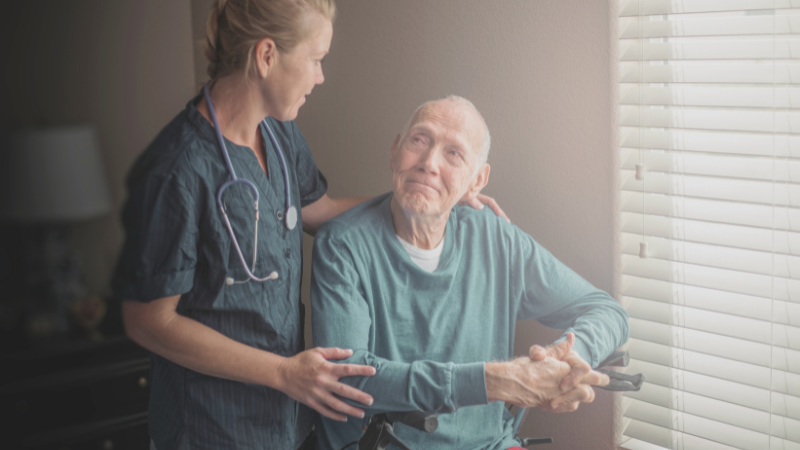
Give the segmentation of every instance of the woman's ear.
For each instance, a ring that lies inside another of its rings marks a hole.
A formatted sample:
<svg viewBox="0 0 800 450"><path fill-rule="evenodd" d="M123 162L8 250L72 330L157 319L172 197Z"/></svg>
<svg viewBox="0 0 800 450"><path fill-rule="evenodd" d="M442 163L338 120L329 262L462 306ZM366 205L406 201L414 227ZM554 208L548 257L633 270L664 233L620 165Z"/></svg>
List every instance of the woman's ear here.
<svg viewBox="0 0 800 450"><path fill-rule="evenodd" d="M260 78L266 78L269 73L275 65L278 57L278 51L274 41L270 38L264 38L257 43L255 47L255 66L257 74Z"/></svg>

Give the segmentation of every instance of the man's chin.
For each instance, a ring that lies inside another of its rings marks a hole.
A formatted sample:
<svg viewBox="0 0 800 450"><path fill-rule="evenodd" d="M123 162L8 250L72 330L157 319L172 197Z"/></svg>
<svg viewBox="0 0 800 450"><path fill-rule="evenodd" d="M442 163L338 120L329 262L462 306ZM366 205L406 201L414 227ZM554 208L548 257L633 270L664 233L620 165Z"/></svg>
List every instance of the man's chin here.
<svg viewBox="0 0 800 450"><path fill-rule="evenodd" d="M412 193L400 196L398 200L401 207L406 213L415 215L424 214L430 210L430 204L428 199L423 195L419 193Z"/></svg>

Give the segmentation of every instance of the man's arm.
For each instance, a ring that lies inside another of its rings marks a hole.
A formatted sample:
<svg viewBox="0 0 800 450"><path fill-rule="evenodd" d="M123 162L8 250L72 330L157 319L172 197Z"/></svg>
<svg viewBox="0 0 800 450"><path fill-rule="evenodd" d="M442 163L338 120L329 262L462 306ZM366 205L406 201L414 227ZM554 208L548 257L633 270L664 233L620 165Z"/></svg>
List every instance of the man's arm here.
<svg viewBox="0 0 800 450"><path fill-rule="evenodd" d="M565 330L563 336L557 342L564 340L569 332L575 333L576 342L573 350L592 367L596 367L600 362L628 340L629 329L627 312L607 293L595 287L557 259L548 251L520 230L518 242L522 252L524 269L520 308L518 312L518 321L534 318L544 325L551 328Z"/></svg>
<svg viewBox="0 0 800 450"><path fill-rule="evenodd" d="M462 364L424 360L405 362L393 361L379 357L369 352L370 337L382 331L373 329L370 311L371 305L362 289L354 258L346 247L328 235L317 238L314 243L311 295L314 341L316 345L331 346L345 346L354 350L353 356L339 362L374 366L377 373L372 377L348 377L340 381L372 395L376 403L365 409L371 414L393 411L418 411L448 413L465 406L486 404L490 401L509 401L520 406L537 406L551 400L562 393L557 388L560 381L569 371L568 365L553 358L536 361L525 358L504 362L487 363L479 362ZM603 374L593 373L593 378L584 381L596 384L608 383Z"/></svg>
<svg viewBox="0 0 800 450"><path fill-rule="evenodd" d="M575 336L575 347L560 359L571 365L571 373L561 381L562 392L571 392L591 370L616 349L627 342L629 334L628 316L625 310L609 295L593 286L561 262L526 234L517 229L517 239L524 263L524 287L521 292L521 304L517 319L535 318L548 327L565 330L564 334L556 343L563 341L571 331ZM578 407L573 395L560 398L543 408L555 412L571 411ZM537 361L553 355L552 346L545 348L534 345L529 352L531 359Z"/></svg>

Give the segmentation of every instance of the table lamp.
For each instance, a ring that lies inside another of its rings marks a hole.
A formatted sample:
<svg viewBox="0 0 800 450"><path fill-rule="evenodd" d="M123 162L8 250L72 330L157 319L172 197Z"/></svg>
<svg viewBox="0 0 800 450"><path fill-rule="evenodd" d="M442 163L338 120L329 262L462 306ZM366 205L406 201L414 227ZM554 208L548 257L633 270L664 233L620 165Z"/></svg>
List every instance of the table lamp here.
<svg viewBox="0 0 800 450"><path fill-rule="evenodd" d="M26 130L7 133L0 137L0 221L14 225L24 237L23 271L27 294L26 317L26 333L35 338L62 334L69 330L68 303L77 297L86 295L80 261L75 250L67 243L67 228L69 224L102 216L110 212L112 207L95 131L90 125Z"/></svg>

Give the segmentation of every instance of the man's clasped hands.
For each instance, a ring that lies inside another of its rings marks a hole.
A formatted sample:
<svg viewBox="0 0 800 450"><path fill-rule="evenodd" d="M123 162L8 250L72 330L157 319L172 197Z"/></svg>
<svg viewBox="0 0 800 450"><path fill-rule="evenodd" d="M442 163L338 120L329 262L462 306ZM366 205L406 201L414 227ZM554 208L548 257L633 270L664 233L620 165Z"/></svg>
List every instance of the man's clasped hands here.
<svg viewBox="0 0 800 450"><path fill-rule="evenodd" d="M520 407L538 407L543 410L557 413L575 411L581 403L591 403L596 396L592 386L607 386L610 381L608 376L596 371L572 349L576 339L572 333L568 333L567 339L544 348L536 344L529 349L529 357L521 357L509 361L486 363L485 367L487 396L489 401L501 401L508 402Z"/></svg>

